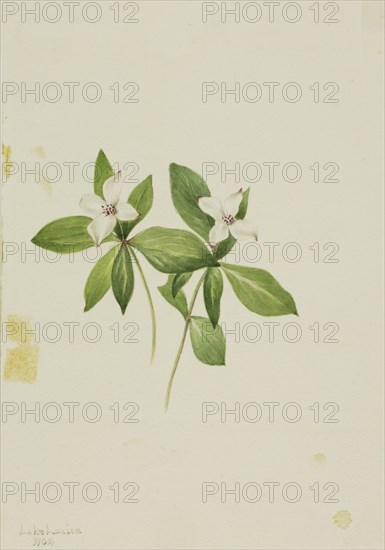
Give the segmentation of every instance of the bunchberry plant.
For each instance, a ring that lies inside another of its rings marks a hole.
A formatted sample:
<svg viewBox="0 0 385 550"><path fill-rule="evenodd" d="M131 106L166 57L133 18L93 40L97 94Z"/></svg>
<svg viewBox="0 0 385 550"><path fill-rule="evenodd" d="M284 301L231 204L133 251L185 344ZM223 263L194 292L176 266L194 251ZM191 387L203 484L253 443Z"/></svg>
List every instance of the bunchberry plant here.
<svg viewBox="0 0 385 550"><path fill-rule="evenodd" d="M224 273L237 297L246 308L262 316L278 316L297 313L295 302L292 297L269 272L262 269L229 264L220 260L233 248L237 239L246 238L257 239L257 229L252 222L245 220L248 204L249 190L240 189L229 196L222 205L221 201L212 196L206 183L198 174L183 166L172 164L170 170L171 193L174 206L184 221L202 240L202 245L216 261L215 265L206 265L193 291L189 306L182 288L190 279L193 273L185 271L170 275L166 284L158 289L163 297L172 305L178 309L184 318L184 326L181 340L175 359L166 393L165 408L168 409L173 382L183 350L188 332L194 353L201 362L210 365L225 365L226 341L223 332L219 324L221 300L224 286L222 273ZM193 310L199 291L202 287L207 317L193 315Z"/></svg>
<svg viewBox="0 0 385 550"><path fill-rule="evenodd" d="M156 347L156 321L152 297L140 262L136 253L138 249L156 269L165 273L189 272L203 267L218 264L212 254L202 254L202 242L193 234L187 231L160 227L152 227L132 236L131 232L144 218L151 209L153 202L153 192L152 177L148 177L134 188L126 200L122 195L121 173L116 174L102 149L96 157L93 192L85 195L81 198L79 207L89 216L76 215L54 220L43 227L32 240L34 244L45 249L64 254L79 252L94 246L101 247L103 254L93 268L87 280L84 291L85 304L84 311L88 311L96 305L111 288L123 316L134 292L134 275L133 264L135 264L145 289L149 304L152 323L152 347L151 358L153 359ZM109 247L102 246L109 242Z"/></svg>
<svg viewBox="0 0 385 550"><path fill-rule="evenodd" d="M80 208L89 216L77 215L54 220L43 227L31 241L38 246L64 254L82 251L93 246L103 247L104 253L93 268L87 280L84 291L85 304L84 311L90 311L111 289L123 316L134 292L134 263L143 283L149 304L152 323L152 360L156 350L156 321L152 297L137 252L141 253L154 268L169 275L167 283L159 288L161 295L183 315L184 323L181 340L175 359L167 389L165 406L168 410L173 382L188 334L196 357L206 365L225 365L226 341L219 323L221 299L224 285L222 272L242 304L253 312L263 316L298 315L292 296L265 270L226 263L221 261L233 247L237 239L246 238L257 239L257 229L253 223L245 219L248 205L249 190L240 189L231 194L223 203L211 195L208 186L200 176L188 168L174 164L170 165L171 194L176 210L194 233L184 230L152 226L131 237L132 230L148 215L153 203L152 176L148 177L134 188L126 200L122 195L121 174L115 174L104 152L100 151L96 160L93 193L85 194L80 201ZM203 269L188 306L183 288L195 272ZM201 287L208 317L193 315L194 306ZM112 248L104 250L105 243L112 243Z"/></svg>

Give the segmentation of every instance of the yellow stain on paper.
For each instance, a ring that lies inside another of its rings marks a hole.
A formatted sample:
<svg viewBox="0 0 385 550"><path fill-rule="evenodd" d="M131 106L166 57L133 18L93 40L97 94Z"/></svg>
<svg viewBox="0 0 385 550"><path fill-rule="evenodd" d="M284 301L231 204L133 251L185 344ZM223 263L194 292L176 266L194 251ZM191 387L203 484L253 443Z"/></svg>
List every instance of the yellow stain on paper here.
<svg viewBox="0 0 385 550"><path fill-rule="evenodd" d="M328 465L327 457L322 453L318 453L314 455L312 461L314 465L323 467Z"/></svg>
<svg viewBox="0 0 385 550"><path fill-rule="evenodd" d="M340 510L333 516L332 520L335 525L339 528L344 529L348 528L352 522L352 518L350 512L346 510Z"/></svg>
<svg viewBox="0 0 385 550"><path fill-rule="evenodd" d="M44 159L46 159L46 154L44 149L43 146L37 146L33 148L32 151L37 157L43 160Z"/></svg>
<svg viewBox="0 0 385 550"><path fill-rule="evenodd" d="M17 346L7 349L3 377L6 382L12 382L35 383L37 376L39 353L39 347L33 340L32 328L30 319L23 318L17 315L8 315L5 330L8 341L13 342Z"/></svg>
<svg viewBox="0 0 385 550"><path fill-rule="evenodd" d="M52 183L48 178L44 176L42 171L40 171L40 181L42 188L48 195L50 198L52 195ZM36 146L32 148L31 152L38 158L42 160L46 159L47 158L45 150L43 146Z"/></svg>
<svg viewBox="0 0 385 550"><path fill-rule="evenodd" d="M11 147L3 144L2 145L3 168L4 177L5 175L5 177L6 182L11 174L11 164L12 166L11 159Z"/></svg>
<svg viewBox="0 0 385 550"><path fill-rule="evenodd" d="M42 179L41 180L41 185L43 189L48 195L50 198L52 195L52 184L50 180L41 175Z"/></svg>

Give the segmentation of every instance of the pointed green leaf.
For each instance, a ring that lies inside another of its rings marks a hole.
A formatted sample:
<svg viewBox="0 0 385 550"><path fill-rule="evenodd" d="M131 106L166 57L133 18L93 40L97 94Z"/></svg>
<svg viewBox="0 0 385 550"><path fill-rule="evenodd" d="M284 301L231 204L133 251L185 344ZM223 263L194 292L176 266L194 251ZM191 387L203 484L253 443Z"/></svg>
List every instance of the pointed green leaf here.
<svg viewBox="0 0 385 550"><path fill-rule="evenodd" d="M220 302L223 290L223 280L221 272L218 268L208 268L205 276L203 290L205 305L207 313L214 328L217 326L220 314Z"/></svg>
<svg viewBox="0 0 385 550"><path fill-rule="evenodd" d="M123 315L132 296L134 287L134 277L132 263L133 261L127 246L121 246L113 264L112 273L112 287L115 298L121 308L122 313Z"/></svg>
<svg viewBox="0 0 385 550"><path fill-rule="evenodd" d="M132 221L121 222L121 226L117 224L116 229L117 235L121 235L121 227L123 228L123 235L121 236L127 237L134 227L143 220L143 219L151 209L153 202L153 195L152 176L150 175L135 187L129 196L127 202L135 208L139 214L139 217Z"/></svg>
<svg viewBox="0 0 385 550"><path fill-rule="evenodd" d="M188 231L158 227L152 227L136 235L130 242L131 245L141 252L152 265L161 272L170 273L182 273L195 270L209 266L217 266L219 265L206 246L198 237Z"/></svg>
<svg viewBox="0 0 385 550"><path fill-rule="evenodd" d="M117 247L114 247L98 261L92 270L87 280L84 292L85 304L84 312L87 312L97 304L105 295L111 286L111 281L112 269L117 251Z"/></svg>
<svg viewBox="0 0 385 550"><path fill-rule="evenodd" d="M220 259L230 252L237 240L230 234L227 239L219 243L214 252L214 256L218 259ZM249 195L250 189L248 188L243 194L243 196L236 219L244 219L246 215L248 206Z"/></svg>
<svg viewBox="0 0 385 550"><path fill-rule="evenodd" d="M104 199L103 190L103 185L108 178L114 176L114 172L103 150L100 150L97 157L95 165L94 176L94 193Z"/></svg>
<svg viewBox="0 0 385 550"><path fill-rule="evenodd" d="M221 265L235 293L244 306L250 310L262 316L277 316L291 314L297 315L296 305L292 297L278 282L269 272L261 269L222 263Z"/></svg>
<svg viewBox="0 0 385 550"><path fill-rule="evenodd" d="M183 291L181 289L175 297L173 296L172 291L173 283L176 275L169 275L167 283L165 285L158 287L158 289L167 302L180 311L184 318L186 319L188 313L188 309L186 297Z"/></svg>
<svg viewBox="0 0 385 550"><path fill-rule="evenodd" d="M174 298L182 287L189 281L193 273L194 272L185 272L187 273L182 273L176 274L173 281L172 290L172 294Z"/></svg>
<svg viewBox="0 0 385 550"><path fill-rule="evenodd" d="M172 199L175 207L180 215L187 225L202 237L206 241L208 241L209 232L214 224L214 220L199 208L197 200L199 196L210 196L210 191L206 183L201 176L184 166L183 166L174 163L170 165L170 178Z"/></svg>
<svg viewBox="0 0 385 550"><path fill-rule="evenodd" d="M190 336L193 350L197 358L202 362L209 365L225 365L226 342L225 337L221 328L219 325L214 329L209 319L204 317L192 316L190 324Z"/></svg>
<svg viewBox="0 0 385 550"><path fill-rule="evenodd" d="M84 216L72 216L55 220L44 226L33 238L31 242L42 248L59 253L66 254L81 251L96 245L87 231L88 225L92 222L92 218ZM111 235L102 242L114 241L114 237Z"/></svg>

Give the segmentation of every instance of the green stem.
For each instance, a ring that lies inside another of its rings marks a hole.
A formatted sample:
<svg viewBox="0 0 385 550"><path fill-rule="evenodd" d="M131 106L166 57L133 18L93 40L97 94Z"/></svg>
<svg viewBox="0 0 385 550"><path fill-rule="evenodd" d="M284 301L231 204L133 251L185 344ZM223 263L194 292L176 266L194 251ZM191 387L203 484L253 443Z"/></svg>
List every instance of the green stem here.
<svg viewBox="0 0 385 550"><path fill-rule="evenodd" d="M150 291L142 269L136 254L129 246L130 251L133 253L135 260L145 291L147 296L150 309L152 325L152 343L151 360L151 364L153 361L156 349L156 320L154 307Z"/></svg>
<svg viewBox="0 0 385 550"><path fill-rule="evenodd" d="M120 220L117 220L118 224L120 228L121 233L120 237L118 234L118 238L123 241L124 241L125 237L125 236L122 224Z"/></svg>
<svg viewBox="0 0 385 550"><path fill-rule="evenodd" d="M171 391L174 379L176 372L183 350L189 326L191 321L192 311L200 288L204 280L206 272L204 272L197 285L193 293L192 297L185 322L184 328L181 341L179 346L170 377L167 389L165 401L165 409L167 413L169 407Z"/></svg>

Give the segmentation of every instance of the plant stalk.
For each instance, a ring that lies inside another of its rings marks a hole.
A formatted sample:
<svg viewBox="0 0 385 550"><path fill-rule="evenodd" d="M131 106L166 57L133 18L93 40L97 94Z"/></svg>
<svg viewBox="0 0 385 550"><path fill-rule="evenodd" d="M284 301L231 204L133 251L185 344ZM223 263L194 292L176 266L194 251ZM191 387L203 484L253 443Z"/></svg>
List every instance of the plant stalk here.
<svg viewBox="0 0 385 550"><path fill-rule="evenodd" d="M154 357L156 349L156 320L154 307L150 291L145 277L139 261L136 254L132 249L132 247L128 246L133 255L145 290L147 297L150 309L151 318L152 326L152 343L151 360L150 364L152 364Z"/></svg>
<svg viewBox="0 0 385 550"><path fill-rule="evenodd" d="M200 288L204 280L206 272L204 272L202 276L198 282L196 287L193 293L192 297L185 322L184 328L181 341L179 346L170 377L166 393L165 404L165 411L167 412L169 407L171 391L174 379L176 372L183 350L190 322L191 322L192 311Z"/></svg>

